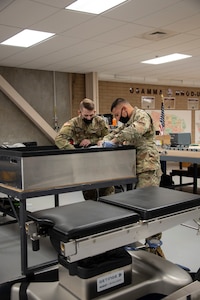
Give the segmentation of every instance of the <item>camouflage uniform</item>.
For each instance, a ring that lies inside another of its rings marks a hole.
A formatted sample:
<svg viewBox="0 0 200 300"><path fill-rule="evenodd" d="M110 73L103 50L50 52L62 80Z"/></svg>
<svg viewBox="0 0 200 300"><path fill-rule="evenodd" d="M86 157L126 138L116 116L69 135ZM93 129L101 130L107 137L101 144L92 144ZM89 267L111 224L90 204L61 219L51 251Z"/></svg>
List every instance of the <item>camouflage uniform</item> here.
<svg viewBox="0 0 200 300"><path fill-rule="evenodd" d="M70 120L63 125L57 135L55 139L55 143L58 148L63 149L75 149L74 145L79 145L83 139L89 139L91 142L91 144L96 144L100 140L106 135L108 134L109 130L107 125L102 117L95 115L93 119L91 124L87 124L83 121L81 116L75 117ZM86 190L88 191L83 191L83 193L85 200L91 199L93 200L97 200L98 196L97 190ZM106 196L104 195L109 195L114 192L114 187L110 187L106 188L99 188L99 195Z"/></svg>
<svg viewBox="0 0 200 300"><path fill-rule="evenodd" d="M135 107L133 112L128 122L119 127L115 130L103 138L103 141L115 139L120 144L133 145L136 149L136 169L137 177L138 181L136 185L136 188L151 186L159 186L162 172L160 162L160 158L158 150L154 140L155 131L154 127L153 122L149 114L143 110ZM161 239L161 233L160 233L152 237L148 237L148 240L153 238L156 239ZM164 258L164 256L160 247L156 248L159 253L156 253Z"/></svg>
<svg viewBox="0 0 200 300"><path fill-rule="evenodd" d="M151 118L144 110L138 109L136 106L128 122L119 127L106 136L104 136L103 140L111 140L114 138L116 139L117 143L122 144L131 145L135 146L136 150L136 170L138 178L138 182L137 187L143 186L142 187L146 186L159 185L161 174L160 158L158 150L154 140L155 129ZM153 182L146 181L146 177L149 173L149 176L154 175ZM143 184L143 180L145 181Z"/></svg>
<svg viewBox="0 0 200 300"><path fill-rule="evenodd" d="M78 116L73 118L67 122L62 126L55 139L55 143L59 149L73 149L75 148L71 143L72 140L74 145L79 145L82 140L85 139L89 139L91 142L91 144L96 144L98 140L101 140L104 136L108 134L108 127L103 118L99 116L94 116L91 124L87 124L82 120L81 116Z"/></svg>

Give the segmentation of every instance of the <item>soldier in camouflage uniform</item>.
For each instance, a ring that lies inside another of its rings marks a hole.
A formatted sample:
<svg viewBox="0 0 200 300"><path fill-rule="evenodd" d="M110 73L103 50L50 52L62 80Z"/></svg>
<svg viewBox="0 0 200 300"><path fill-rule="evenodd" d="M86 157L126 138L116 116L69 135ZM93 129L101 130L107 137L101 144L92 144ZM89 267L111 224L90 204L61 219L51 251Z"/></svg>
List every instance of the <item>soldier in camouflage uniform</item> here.
<svg viewBox="0 0 200 300"><path fill-rule="evenodd" d="M160 162L160 158L158 150L154 140L155 131L153 123L151 117L148 113L141 109L132 106L129 102L121 98L117 98L113 103L111 107L111 111L114 117L123 124L103 138L104 139L97 144L101 145L105 141L109 141L114 144L121 145L125 144L135 146L136 150L136 170L138 182L136 184L136 188L140 188L150 186L159 186L162 173L161 168ZM152 237L147 238L147 240L157 239L159 241L161 237L161 233L160 233ZM156 248L156 254L165 257L160 247ZM153 249L152 252L155 252Z"/></svg>
<svg viewBox="0 0 200 300"><path fill-rule="evenodd" d="M75 117L68 121L62 126L57 135L55 139L55 143L58 148L63 149L75 149L75 147L87 147L91 145L97 144L98 141L102 139L106 135L107 135L109 131L108 126L102 117L96 115L94 104L92 100L86 98L81 101L80 106L79 116ZM97 190L90 190L88 191L83 191L83 193L85 200L91 199L92 200L97 200L98 194ZM105 196L110 194L114 192L114 187L110 187L104 188L99 189L99 196Z"/></svg>

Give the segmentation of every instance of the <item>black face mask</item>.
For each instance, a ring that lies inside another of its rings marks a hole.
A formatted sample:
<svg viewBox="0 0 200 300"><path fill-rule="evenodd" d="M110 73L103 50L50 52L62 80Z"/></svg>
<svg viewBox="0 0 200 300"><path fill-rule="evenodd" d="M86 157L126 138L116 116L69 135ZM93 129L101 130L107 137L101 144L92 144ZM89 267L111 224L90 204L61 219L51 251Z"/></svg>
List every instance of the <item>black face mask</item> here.
<svg viewBox="0 0 200 300"><path fill-rule="evenodd" d="M93 119L94 118L90 119L83 118L83 121L87 124L91 124Z"/></svg>
<svg viewBox="0 0 200 300"><path fill-rule="evenodd" d="M122 109L121 111L121 115L119 120L120 122L125 124L129 121L129 117L127 113L127 116L125 117L122 116Z"/></svg>

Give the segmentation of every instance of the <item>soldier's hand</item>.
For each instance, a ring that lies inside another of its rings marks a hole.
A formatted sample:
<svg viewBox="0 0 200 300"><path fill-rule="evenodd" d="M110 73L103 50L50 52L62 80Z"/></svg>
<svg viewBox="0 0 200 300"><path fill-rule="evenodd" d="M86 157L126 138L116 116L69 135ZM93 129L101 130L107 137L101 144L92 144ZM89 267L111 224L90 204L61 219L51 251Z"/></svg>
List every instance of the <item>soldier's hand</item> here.
<svg viewBox="0 0 200 300"><path fill-rule="evenodd" d="M99 147L103 147L103 140L99 140L97 143L97 144Z"/></svg>
<svg viewBox="0 0 200 300"><path fill-rule="evenodd" d="M83 139L79 145L82 147L88 147L91 143L92 142L88 139L84 139L84 141Z"/></svg>

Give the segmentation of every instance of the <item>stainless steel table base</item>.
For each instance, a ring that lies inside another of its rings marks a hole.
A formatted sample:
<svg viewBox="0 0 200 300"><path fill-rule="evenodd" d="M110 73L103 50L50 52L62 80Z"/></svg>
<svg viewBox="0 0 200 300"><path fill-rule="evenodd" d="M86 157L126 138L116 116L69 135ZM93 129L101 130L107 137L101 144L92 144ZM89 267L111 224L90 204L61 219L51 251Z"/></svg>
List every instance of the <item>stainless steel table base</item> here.
<svg viewBox="0 0 200 300"><path fill-rule="evenodd" d="M192 282L192 280L189 274L178 266L162 258L148 252L141 250L128 252L132 255L132 284L118 289L111 292L108 289L105 295L98 297L98 300L135 300L143 296L151 294L162 294L163 296L168 295ZM90 300L83 293L81 296L81 290L82 286L78 283L80 279L76 276L71 276L72 283L68 282L69 276L68 271L61 266L60 272L60 276L65 278L66 286L61 285L59 281L53 282L30 282L26 291L29 300L76 300L81 299ZM11 300L20 300L19 293L21 283L17 283L12 287L11 296ZM87 283L87 288L90 288L91 282L94 279L92 278ZM74 280L74 287L71 289L71 285Z"/></svg>

